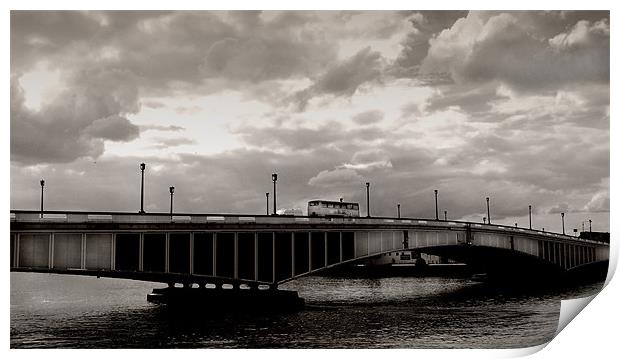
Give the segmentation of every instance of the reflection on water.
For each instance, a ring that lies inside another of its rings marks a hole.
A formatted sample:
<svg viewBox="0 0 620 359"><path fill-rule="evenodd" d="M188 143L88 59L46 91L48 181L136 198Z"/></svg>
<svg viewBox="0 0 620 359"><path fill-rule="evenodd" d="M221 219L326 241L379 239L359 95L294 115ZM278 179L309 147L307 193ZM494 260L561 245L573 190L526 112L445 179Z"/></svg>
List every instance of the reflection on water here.
<svg viewBox="0 0 620 359"><path fill-rule="evenodd" d="M214 348L442 348L507 348L537 345L549 340L557 328L560 300L593 294L601 288L601 284L563 290L514 291L493 288L464 279L414 278L348 279L325 277L307 277L282 285L283 289L297 290L309 306L297 313L223 313L212 308L192 308L182 311L146 302L146 296L156 284L114 279L27 273L11 273L11 347L128 348L132 347L145 348L195 347Z"/></svg>

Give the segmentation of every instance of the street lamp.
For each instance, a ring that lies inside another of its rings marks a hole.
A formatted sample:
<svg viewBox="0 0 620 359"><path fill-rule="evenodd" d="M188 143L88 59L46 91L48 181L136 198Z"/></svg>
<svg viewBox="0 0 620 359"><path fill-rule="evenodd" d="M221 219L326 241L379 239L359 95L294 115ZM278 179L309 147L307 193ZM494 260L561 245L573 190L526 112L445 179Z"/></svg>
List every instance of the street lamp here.
<svg viewBox="0 0 620 359"><path fill-rule="evenodd" d="M435 208L436 216L436 220L438 220L438 190L436 189L434 190L435 198Z"/></svg>
<svg viewBox="0 0 620 359"><path fill-rule="evenodd" d="M564 219L565 213L563 212L561 213L562 223L562 232L564 236L565 234Z"/></svg>
<svg viewBox="0 0 620 359"><path fill-rule="evenodd" d="M44 208L43 203L44 205L44 188L45 182L42 178L40 181L41 188L41 192L40 207L41 215L40 213L41 218L43 218L43 214Z"/></svg>
<svg viewBox="0 0 620 359"><path fill-rule="evenodd" d="M488 223L491 224L490 210L489 201L489 197L486 197L487 207L487 213Z"/></svg>
<svg viewBox="0 0 620 359"><path fill-rule="evenodd" d="M277 177L277 173L273 173L272 175L273 187L273 215L276 215L276 205L277 207L276 200L276 187Z"/></svg>
<svg viewBox="0 0 620 359"><path fill-rule="evenodd" d="M483 217L483 223L486 224L486 217Z"/></svg>
<svg viewBox="0 0 620 359"><path fill-rule="evenodd" d="M447 221L447 210L444 210L444 220Z"/></svg>
<svg viewBox="0 0 620 359"><path fill-rule="evenodd" d="M366 182L367 201L367 217L370 217L370 213L369 198L369 189L370 183L368 182Z"/></svg>
<svg viewBox="0 0 620 359"><path fill-rule="evenodd" d="M530 205L528 206L529 212L529 228L531 231L532 227L532 206Z"/></svg>
<svg viewBox="0 0 620 359"><path fill-rule="evenodd" d="M175 188L174 186L170 186L169 188L170 196L170 216L174 215L173 214L173 196Z"/></svg>
<svg viewBox="0 0 620 359"><path fill-rule="evenodd" d="M265 193L266 195L266 214L269 215L269 192Z"/></svg>
<svg viewBox="0 0 620 359"><path fill-rule="evenodd" d="M587 220L589 221L589 237L591 238L589 238L591 241L592 237L592 221L591 219Z"/></svg>
<svg viewBox="0 0 620 359"><path fill-rule="evenodd" d="M400 220L401 215L400 214L400 204L397 204L397 216Z"/></svg>
<svg viewBox="0 0 620 359"><path fill-rule="evenodd" d="M518 226L518 223L515 223L515 228L519 227Z"/></svg>
<svg viewBox="0 0 620 359"><path fill-rule="evenodd" d="M139 214L143 214L145 213L143 208L144 202L144 171L146 166L145 163L141 163L140 165L141 173L141 202Z"/></svg>

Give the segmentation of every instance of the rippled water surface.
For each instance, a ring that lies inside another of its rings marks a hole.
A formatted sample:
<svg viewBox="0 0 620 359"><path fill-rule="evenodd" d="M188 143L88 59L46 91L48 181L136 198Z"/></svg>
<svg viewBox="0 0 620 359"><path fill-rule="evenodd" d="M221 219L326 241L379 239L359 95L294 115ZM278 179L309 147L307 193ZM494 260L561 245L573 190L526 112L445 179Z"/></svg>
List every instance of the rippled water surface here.
<svg viewBox="0 0 620 359"><path fill-rule="evenodd" d="M282 289L296 290L306 300L307 308L296 313L234 313L192 308L182 312L146 302L146 296L157 284L115 279L28 273L11 273L11 348L51 347L86 348L169 348L192 347L215 348L510 348L536 345L550 340L557 327L561 299L590 295L601 289L601 284L584 286L565 290L530 291L526 293L494 288L465 279L423 278L400 277L373 279L318 277L307 277L282 285Z"/></svg>

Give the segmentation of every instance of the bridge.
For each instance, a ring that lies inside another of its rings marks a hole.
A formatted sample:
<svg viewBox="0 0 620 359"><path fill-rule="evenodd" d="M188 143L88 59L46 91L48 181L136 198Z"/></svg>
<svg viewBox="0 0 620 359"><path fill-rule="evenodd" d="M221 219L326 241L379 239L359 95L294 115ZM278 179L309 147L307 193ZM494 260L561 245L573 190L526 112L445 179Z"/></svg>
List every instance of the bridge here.
<svg viewBox="0 0 620 359"><path fill-rule="evenodd" d="M452 221L405 218L357 217L334 218L290 216L198 214L141 214L120 212L30 211L12 210L10 226L11 240L11 271L58 273L120 278L175 284L191 287L277 288L279 284L304 276L387 253L408 250L440 255L479 267L489 273L511 273L528 281L544 275L556 275L608 263L610 244L560 234L506 226Z"/></svg>

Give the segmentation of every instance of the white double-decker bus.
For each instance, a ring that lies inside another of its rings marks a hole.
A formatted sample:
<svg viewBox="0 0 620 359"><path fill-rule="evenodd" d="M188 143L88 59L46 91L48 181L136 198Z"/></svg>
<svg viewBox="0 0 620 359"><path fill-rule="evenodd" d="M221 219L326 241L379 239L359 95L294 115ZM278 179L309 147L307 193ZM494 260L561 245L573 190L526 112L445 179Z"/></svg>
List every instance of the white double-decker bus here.
<svg viewBox="0 0 620 359"><path fill-rule="evenodd" d="M308 202L308 216L329 216L352 217L359 217L359 204L351 202L343 202L342 199L339 201L315 200Z"/></svg>

